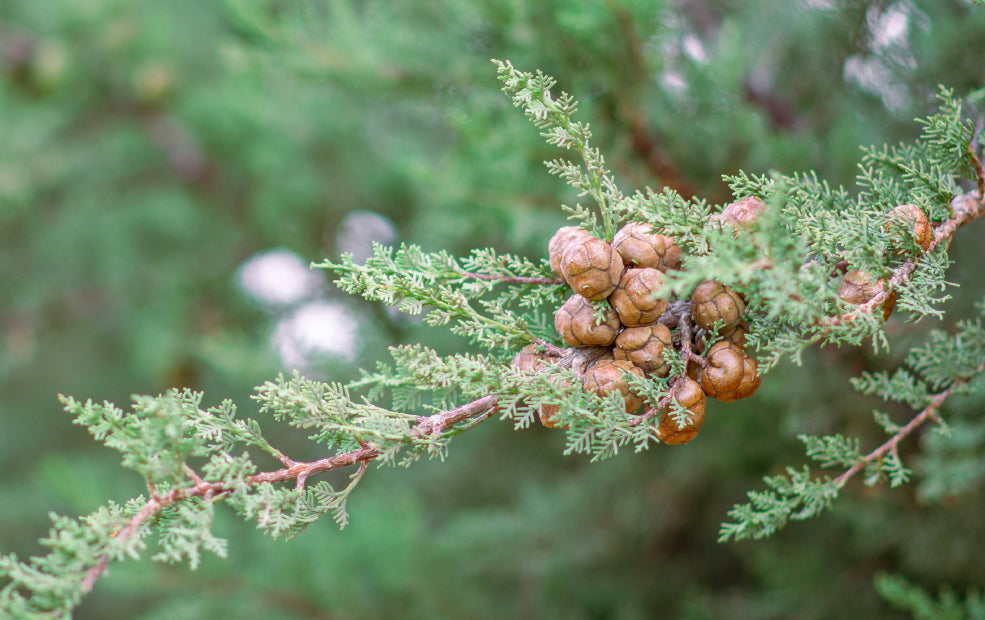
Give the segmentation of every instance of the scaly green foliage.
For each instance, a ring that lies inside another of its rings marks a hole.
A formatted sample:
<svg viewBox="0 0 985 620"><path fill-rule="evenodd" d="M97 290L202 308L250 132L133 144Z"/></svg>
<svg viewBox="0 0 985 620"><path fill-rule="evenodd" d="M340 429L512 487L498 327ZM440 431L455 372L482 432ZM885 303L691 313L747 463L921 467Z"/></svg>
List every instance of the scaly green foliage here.
<svg viewBox="0 0 985 620"><path fill-rule="evenodd" d="M836 478L816 474L806 466L799 471L788 467L786 475L770 476L764 479L770 491L749 493L750 503L735 506L728 514L733 521L721 524L720 541L766 538L783 527L791 520L806 520L828 509L855 472L863 472L865 485L872 486L887 480L892 488L909 481L912 473L902 462L898 450L898 442L926 420L933 420L939 432L950 435L951 431L945 419L939 416L938 410L945 398L952 394L965 394L971 391L970 384L985 373L985 331L980 320L960 322L958 332L952 335L935 329L924 346L912 349L905 359L908 369L902 368L892 373L866 373L852 381L853 387L862 394L875 395L889 401L903 402L916 411L915 417L902 426L892 422L884 413L874 411L875 420L892 438L866 456L862 454L859 439L838 434L820 437L801 435L809 459L819 462L822 468L837 468L846 470Z"/></svg>
<svg viewBox="0 0 985 620"><path fill-rule="evenodd" d="M519 428L529 428L542 405L560 405L559 421L567 426L564 453L589 455L592 461L613 457L626 445L640 451L656 443L651 424L633 424L618 393L601 397L585 394L571 370L525 373L503 364L522 344L559 345L549 319L565 292L544 262L482 248L461 259L408 244L395 249L379 246L362 266L348 256L316 265L335 274L341 290L413 314L425 313L428 326L443 326L484 353L444 355L423 344L392 347L393 361L346 383L327 383L295 375L262 384L255 393L261 412L305 431L332 454L312 463L296 463L262 437L257 421L237 418L232 402L202 410L202 393L174 390L157 397L137 396L130 410L65 398L66 409L101 442L121 452L124 466L139 472L149 492L121 506L112 503L79 520L54 516L48 556L22 561L9 554L0 559L0 611L12 617L68 616L107 564L146 555L148 537L158 536L153 560L198 566L205 551L224 557L227 543L213 533L216 506L226 503L273 537L293 537L327 513L341 526L347 524L346 501L372 460L407 466L424 456L445 458L452 438L497 414ZM754 175L739 171L723 177L734 197L753 195L765 200L767 212L752 228L733 235L704 226L708 216L720 208L712 201L686 197L671 189L622 194L587 125L572 119L578 105L569 94L551 95L555 80L543 74L518 71L508 62L496 62L503 88L552 145L574 151L582 163L555 158L545 164L595 205L566 207L575 222L608 240L620 221L651 222L676 238L686 250L685 267L672 278L666 290L683 297L701 280L714 278L743 292L752 308L750 338L768 369L788 355L796 361L810 345L888 344L879 313L862 313L853 320L826 322L851 310L839 298L831 273L840 260L888 278L901 274L893 289L911 319L940 314L949 250L943 242L930 254L913 259L913 243L885 227L885 212L904 201L920 206L938 225L952 216L951 201L975 173L974 132L953 92L941 91L941 111L923 122L925 134L912 144L868 149L861 162L857 196L809 173ZM911 371L863 374L855 388L924 411L914 420L935 419L940 404L934 399L971 390L985 352L980 322L964 322L953 336L939 331L905 360ZM733 509L721 539L759 538L830 508L850 476L832 480L805 469L790 468L765 480L771 491L750 493L751 503ZM832 435L801 435L809 458L827 467L862 471L870 485L886 478L893 487L905 483L911 475L892 445L863 456L860 438ZM930 448L924 463L930 471L920 488L929 496L958 491L983 479L966 465L980 444L974 421L960 421L964 445L947 455L948 448ZM353 63L340 63L330 54L314 54L335 74L373 89L414 77L379 66L368 51ZM280 42L295 35L245 2L231 2L242 28L255 37ZM325 481L308 484L307 475L345 466L359 467L340 491ZM667 380L632 380L651 406L667 398ZM909 428L876 411L877 421L894 439ZM481 401L492 394L496 404L459 412L462 400ZM262 472L254 451L283 468ZM681 423L689 414L672 402L668 413ZM672 355L673 376L685 373L685 362ZM285 162L272 179L288 178L292 167ZM315 193L307 186L297 190L309 205ZM314 10L291 19L316 21L320 14ZM326 69L313 62L306 70L315 73Z"/></svg>
<svg viewBox="0 0 985 620"><path fill-rule="evenodd" d="M880 596L897 609L909 612L915 620L985 620L985 593L977 590L970 590L963 601L953 590L943 587L936 598L917 585L898 575L878 574L875 580L875 586Z"/></svg>

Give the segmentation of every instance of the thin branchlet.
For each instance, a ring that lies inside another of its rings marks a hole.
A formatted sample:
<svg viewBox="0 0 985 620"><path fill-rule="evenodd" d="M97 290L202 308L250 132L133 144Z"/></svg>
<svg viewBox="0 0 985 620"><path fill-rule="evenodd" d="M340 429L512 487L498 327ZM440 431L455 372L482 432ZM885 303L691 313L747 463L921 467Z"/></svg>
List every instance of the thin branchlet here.
<svg viewBox="0 0 985 620"><path fill-rule="evenodd" d="M300 486L313 475L358 464L361 468L357 475L364 473L365 464L382 456L381 449L371 443L358 449L309 462L288 461L289 466L278 470L257 473L246 478L245 482L249 487L266 483L277 483L296 480ZM194 498L219 499L233 491L225 481L206 482L196 472L186 467L194 484L174 489L162 495L154 495L143 506L113 537L119 545L138 533L141 526L155 515L174 504ZM436 435L461 422L469 420L476 423L486 420L496 410L497 396L490 395L465 404L448 411L425 417L412 431L416 436ZM81 587L84 592L89 592L108 566L109 556L103 554L82 578Z"/></svg>
<svg viewBox="0 0 985 620"><path fill-rule="evenodd" d="M738 173L725 179L735 196L761 198L766 210L749 229L727 230L708 224L715 207L700 199L687 200L671 190L622 195L586 124L572 120L578 104L567 93L552 95L553 77L516 70L509 62L496 62L503 89L553 144L579 153L580 165L560 158L545 163L549 170L595 201L597 208L565 207L582 227L607 240L622 219L649 223L675 239L687 256L682 269L671 272L661 293L673 298L657 323L678 331L667 359L674 369L669 379L637 379L649 407L643 415L630 416L620 395L586 395L579 380L589 364L607 351L561 347L548 317L569 292L545 263L481 248L462 258L409 245L393 248L377 245L364 265L354 265L351 255L316 265L334 273L342 290L413 313L499 355L441 355L420 345L393 347L394 366L381 365L345 386L295 378L266 383L257 390L262 410L310 432L336 454L308 462L294 460L268 443L255 422L237 419L231 402L204 412L198 405L203 395L187 391L136 399L133 412L65 399L67 408L98 440L122 453L124 465L141 473L150 495L77 521L56 520L56 531L77 533L77 546L66 551L53 542L53 555L75 571L63 578L83 594L90 592L113 560L141 554L143 537L160 530L165 561L187 559L194 568L201 548L222 554L223 542L211 535L212 504L224 501L274 535L292 536L327 512L342 526L346 523L345 502L372 462L406 465L423 456L443 458L450 438L498 415L524 429L543 405L561 407L561 420L568 424L566 454L585 454L596 460L613 456L627 443L643 449L653 441L652 420L672 405L690 365L708 365L691 345L708 334L693 330L689 294L701 281L715 279L747 296L751 312L749 337L770 365L815 343L854 344L883 335L882 322L872 317L891 293L902 293L915 317L931 314L942 298L931 293L945 285L946 248L959 229L985 215L985 173L977 153L977 130L962 118L960 101L942 89L940 112L923 121L924 135L912 145L867 149L862 161L857 198L809 173L786 176ZM891 484L906 482L908 472L900 461L898 444L928 421L940 421L941 406L985 371L985 330L969 324L955 339L937 335L928 347L914 350L910 363L921 376L861 377L856 388L886 397L893 392L919 412L903 427L881 422L892 437L863 457L853 437L806 438L808 458L846 470L834 479L814 475L807 467L767 478L768 493L750 493L751 502L729 512L736 522L722 525L721 540L768 536L791 520L807 519L827 509L852 477L864 470L868 482L888 475ZM926 254L894 252L895 245L914 250L884 227L887 211L904 202L920 206L937 226ZM866 270L887 278L883 291L847 312L836 291L837 280L849 269ZM503 365L503 350L510 353L530 342L554 361L527 373ZM261 449L280 463L281 469L259 472L247 453L232 454L235 446ZM350 467L356 470L340 491L313 475ZM36 567L0 557L3 577L34 572ZM960 178L973 180L977 190L958 195ZM424 405L440 412L428 416L403 412ZM207 460L200 473L187 464L192 457ZM78 596L60 601L63 610L77 604ZM387 394L394 409L375 406ZM365 388L369 393L360 400L349 392Z"/></svg>

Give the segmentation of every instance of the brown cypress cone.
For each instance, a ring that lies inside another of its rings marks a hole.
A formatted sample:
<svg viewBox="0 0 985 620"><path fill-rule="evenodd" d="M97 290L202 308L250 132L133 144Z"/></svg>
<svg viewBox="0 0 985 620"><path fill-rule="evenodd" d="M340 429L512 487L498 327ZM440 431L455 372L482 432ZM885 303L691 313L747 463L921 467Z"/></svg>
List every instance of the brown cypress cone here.
<svg viewBox="0 0 985 620"><path fill-rule="evenodd" d="M903 204L894 208L888 213L885 228L888 232L894 232L894 224L902 223L910 232L913 239L923 252L927 251L934 238L933 228L923 210L913 204Z"/></svg>
<svg viewBox="0 0 985 620"><path fill-rule="evenodd" d="M592 236L587 231L577 226L566 226L559 229L552 237L549 242L548 247L549 263L551 268L555 273L563 278L560 266L561 257L566 249L570 248L572 243L580 243Z"/></svg>
<svg viewBox="0 0 985 620"><path fill-rule="evenodd" d="M580 295L573 295L555 312L555 326L558 333L567 344L577 347L592 346L609 346L614 342L622 326L616 312L612 310L606 310L604 314L604 323L596 325L595 310L590 302Z"/></svg>
<svg viewBox="0 0 985 620"><path fill-rule="evenodd" d="M630 222L618 231L612 240L612 246L620 255L624 264L628 267L643 268L647 267L657 269L663 272L679 269L681 261L681 249L672 238L658 233L653 232L653 227L649 224L641 222Z"/></svg>
<svg viewBox="0 0 985 620"><path fill-rule="evenodd" d="M885 290L886 284L883 278L876 279L869 273L858 270L851 270L844 275L839 290L839 297L848 304L859 305L867 302L880 293ZM888 320L895 306L896 292L890 292L883 306L884 320Z"/></svg>
<svg viewBox="0 0 985 620"><path fill-rule="evenodd" d="M512 361L512 366L516 369L522 371L535 371L551 363L556 363L559 358L555 356L550 355L537 344L533 343L525 346L516 354Z"/></svg>
<svg viewBox="0 0 985 620"><path fill-rule="evenodd" d="M602 396L617 390L622 395L625 402L625 409L627 413L632 413L638 410L643 404L643 398L630 391L629 385L624 377L624 373L631 373L641 378L645 375L642 370L630 362L623 360L602 360L590 366L582 378L582 384L586 392L593 393Z"/></svg>
<svg viewBox="0 0 985 620"><path fill-rule="evenodd" d="M669 445L678 445L688 443L696 437L702 426L705 418L706 400L705 395L700 386L694 380L682 378L676 391L675 398L679 405L688 410L691 416L691 422L683 428L679 427L673 416L670 408L665 409L661 420L657 428L657 435L660 441Z"/></svg>
<svg viewBox="0 0 985 620"><path fill-rule="evenodd" d="M749 329L747 321L742 320L732 328L723 331L720 335L726 340L733 343L740 348L744 349L746 345L746 335Z"/></svg>
<svg viewBox="0 0 985 620"><path fill-rule="evenodd" d="M735 326L729 329L722 331L719 335L725 340L731 342L740 348L745 349L747 343L745 338L749 328L747 321L742 320ZM693 350L697 355L702 355L708 347L709 333L701 328L695 338Z"/></svg>
<svg viewBox="0 0 985 620"><path fill-rule="evenodd" d="M558 428L565 429L568 425L561 423L558 419L558 415L560 411L560 405L551 405L545 404L540 406L538 413L539 420L544 427L553 429ZM563 388L567 388L571 384L566 381L562 381L558 384ZM549 378L550 383L555 383L557 379Z"/></svg>
<svg viewBox="0 0 985 620"><path fill-rule="evenodd" d="M631 268L624 271L617 287L609 297L609 302L618 314L622 324L627 327L635 327L655 323L666 310L668 305L667 300L656 297L656 292L665 282L662 272L652 268Z"/></svg>
<svg viewBox="0 0 985 620"><path fill-rule="evenodd" d="M706 330L711 331L718 320L725 322L721 329L722 333L729 330L739 323L745 311L745 302L738 293L714 280L707 280L699 284L692 297L692 304L691 311L695 324Z"/></svg>
<svg viewBox="0 0 985 620"><path fill-rule="evenodd" d="M628 360L648 374L664 377L669 373L670 367L663 355L664 351L672 348L672 336L670 331L664 324L655 324L647 326L626 328L616 338L613 353L616 360Z"/></svg>
<svg viewBox="0 0 985 620"><path fill-rule="evenodd" d="M577 238L564 250L560 262L561 276L575 292L589 300L596 301L607 298L616 287L622 274L623 266L621 258L609 244L589 235L586 239Z"/></svg>
<svg viewBox="0 0 985 620"><path fill-rule="evenodd" d="M538 351L541 347L536 344L529 344L521 349L513 359L512 366L520 371L535 372L553 363L557 363L558 357L549 355L546 351ZM541 405L538 412L539 419L545 427L554 428L561 426L556 417L561 407L557 405ZM550 381L556 381L552 377ZM568 384L562 382L563 386Z"/></svg>
<svg viewBox="0 0 985 620"><path fill-rule="evenodd" d="M703 391L708 396L724 402L728 402L752 396L761 384L761 378L757 373L758 368L755 360L742 349L731 342L723 340L715 343L709 350L707 357L707 366L698 373Z"/></svg>
<svg viewBox="0 0 985 620"><path fill-rule="evenodd" d="M708 220L711 225L736 228L740 227L749 229L756 220L765 209L765 204L759 199L751 195L738 201L730 203L725 207L721 213L711 215Z"/></svg>

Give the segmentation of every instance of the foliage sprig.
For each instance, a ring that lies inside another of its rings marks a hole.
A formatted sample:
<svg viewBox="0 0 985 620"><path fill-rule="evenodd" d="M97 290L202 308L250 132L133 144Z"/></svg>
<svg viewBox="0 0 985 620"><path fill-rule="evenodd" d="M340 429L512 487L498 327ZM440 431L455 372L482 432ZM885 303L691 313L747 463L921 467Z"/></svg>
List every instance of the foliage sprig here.
<svg viewBox="0 0 985 620"><path fill-rule="evenodd" d="M572 119L578 105L569 94L552 95L553 77L516 70L508 61L494 61L504 90L552 145L579 153L581 164L559 158L546 162L549 170L595 201L598 213L580 205L567 209L581 226L603 240L611 239L620 220L653 224L686 250L681 270L671 272L661 293L679 298L657 322L676 325L684 341L671 355L672 375L665 379L626 378L648 405L646 414L628 414L622 393L586 393L575 370L585 352L564 348L546 319L567 293L546 262L481 249L462 259L407 244L394 249L378 245L362 266L349 255L314 265L332 272L341 290L424 317L429 326L444 326L493 354L441 356L424 346L392 347L393 365L382 364L349 384L327 383L294 376L264 383L255 394L261 412L306 431L331 454L310 462L295 461L265 440L257 421L239 418L231 401L203 410L201 393L175 389L157 397L136 396L130 409L61 397L66 410L99 441L121 453L123 465L143 477L148 493L121 506L113 503L77 520L54 515L47 555L23 561L11 555L0 557L0 616L66 617L112 563L144 556L149 536L158 534L156 560L198 565L203 552L225 555L226 542L212 533L215 505L225 503L273 537L293 537L327 513L341 526L347 524L346 501L372 462L406 466L423 457L444 458L452 438L496 415L526 429L545 406L560 406L557 422L566 428L565 454L586 454L594 461L611 457L627 446L639 451L661 440L652 423L658 412L685 427L694 415L675 400L688 366L709 363L690 347L690 305L685 300L701 281L715 280L745 296L750 310L749 342L758 349L764 370L814 344L887 344L880 309L892 292L914 319L938 313L948 260L946 247L959 228L985 214L985 176L972 143L975 135L952 92L941 91L941 111L924 121L924 135L913 144L867 150L859 166L859 194L832 187L812 173L752 175L743 172L724 178L737 198L751 196L763 201L764 211L752 226L726 230L707 221L720 207L667 190L622 194L592 139L588 125ZM829 509L853 476L864 472L865 484L904 484L912 475L900 458L898 445L930 420L943 427L941 407L985 372L985 330L975 321L961 323L953 336L938 332L906 358L909 369L890 374L865 374L853 383L858 391L909 404L917 413L902 426L877 411L876 420L891 437L864 455L859 439L837 435L803 438L809 460L844 471L834 478L817 474L806 466L764 479L768 490L749 492L750 502L734 507L719 534L722 541L766 537L793 520L805 520ZM935 227L933 241L923 256L886 221L889 210L902 203L913 203L928 214ZM853 308L838 296L836 275L847 264L885 278L886 289ZM560 360L544 369L524 372L502 361L531 342ZM345 467L354 471L342 489L311 477ZM267 470L254 461L251 449L281 465ZM962 194L962 177L977 187Z"/></svg>

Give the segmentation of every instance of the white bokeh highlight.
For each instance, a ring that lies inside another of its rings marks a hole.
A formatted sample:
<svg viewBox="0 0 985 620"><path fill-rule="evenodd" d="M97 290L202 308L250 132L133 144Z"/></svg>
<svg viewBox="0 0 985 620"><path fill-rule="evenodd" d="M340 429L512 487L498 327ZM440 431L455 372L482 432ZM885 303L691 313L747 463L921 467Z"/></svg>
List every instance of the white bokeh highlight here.
<svg viewBox="0 0 985 620"><path fill-rule="evenodd" d="M344 304L325 300L317 300L302 305L278 322L272 337L272 345L288 368L297 369L309 368L327 356L349 363L355 361L359 350L357 334L360 326L360 321Z"/></svg>
<svg viewBox="0 0 985 620"><path fill-rule="evenodd" d="M237 279L240 286L247 294L262 304L268 306L285 306L299 303L314 296L320 292L325 278L318 272L312 271L308 263L302 260L297 254L285 249L274 249L254 255L238 269Z"/></svg>
<svg viewBox="0 0 985 620"><path fill-rule="evenodd" d="M372 245L374 241L386 245L393 245L397 238L396 228L390 219L373 211L363 210L354 210L347 214L340 224L336 240L339 253L351 253L355 264L363 264L372 254Z"/></svg>

